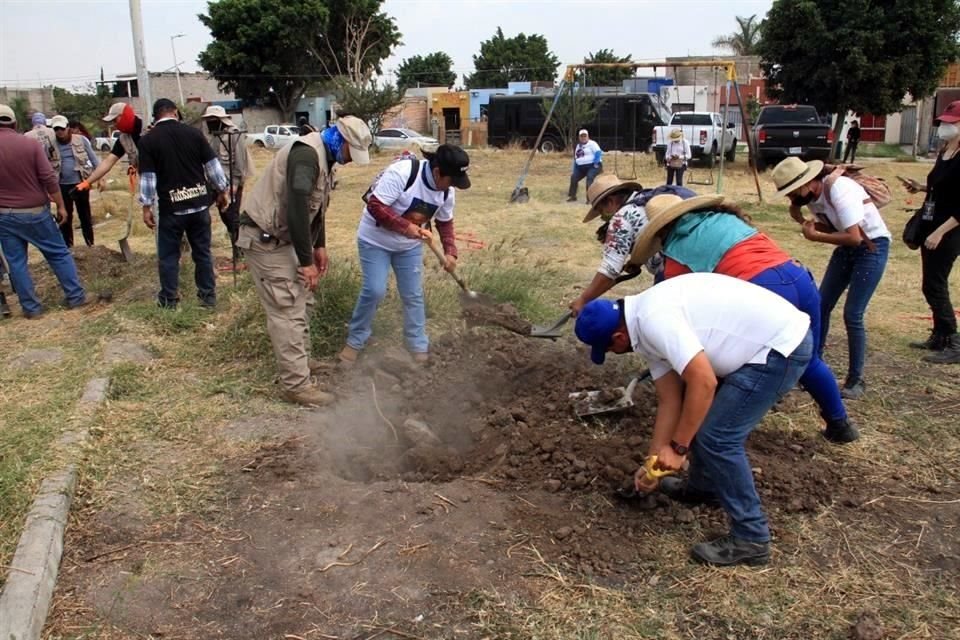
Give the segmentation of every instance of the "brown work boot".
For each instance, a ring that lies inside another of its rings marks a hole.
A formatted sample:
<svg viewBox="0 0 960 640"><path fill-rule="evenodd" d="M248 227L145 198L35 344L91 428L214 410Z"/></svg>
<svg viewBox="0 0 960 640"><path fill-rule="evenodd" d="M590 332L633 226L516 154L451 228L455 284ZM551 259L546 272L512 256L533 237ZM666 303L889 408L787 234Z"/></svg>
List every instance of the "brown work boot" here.
<svg viewBox="0 0 960 640"><path fill-rule="evenodd" d="M356 364L360 351L349 346L346 344L337 357L339 365L345 368L349 368Z"/></svg>
<svg viewBox="0 0 960 640"><path fill-rule="evenodd" d="M314 381L295 391L285 390L281 393L286 401L293 403L310 407L319 407L331 404L336 400L335 396L322 390L316 382Z"/></svg>

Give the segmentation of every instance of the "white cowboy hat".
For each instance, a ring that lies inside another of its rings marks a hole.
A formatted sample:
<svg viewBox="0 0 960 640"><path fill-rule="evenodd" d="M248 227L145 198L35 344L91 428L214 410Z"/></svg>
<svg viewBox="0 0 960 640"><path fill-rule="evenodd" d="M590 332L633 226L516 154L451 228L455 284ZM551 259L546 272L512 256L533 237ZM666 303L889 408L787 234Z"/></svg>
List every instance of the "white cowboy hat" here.
<svg viewBox="0 0 960 640"><path fill-rule="evenodd" d="M217 118L224 124L227 126L234 126L234 124L222 106L216 105L211 105L206 108L201 117L204 119L213 118Z"/></svg>
<svg viewBox="0 0 960 640"><path fill-rule="evenodd" d="M704 209L721 204L725 198L720 195L709 195L697 196L687 199L671 194L663 194L651 198L645 206L648 221L641 229L634 243L631 256L630 263L636 265L645 263L662 248L657 235L664 227L684 214L696 210Z"/></svg>
<svg viewBox="0 0 960 640"><path fill-rule="evenodd" d="M779 163L772 172L772 178L778 190L774 197L785 196L816 178L824 168L824 163L819 160L805 162L796 157L789 157Z"/></svg>
<svg viewBox="0 0 960 640"><path fill-rule="evenodd" d="M622 181L613 175L599 175L587 190L587 198L592 206L583 220L584 224L602 215L598 208L599 203L607 196L618 191L628 190L631 191L638 191L643 189L642 185L638 182L628 180Z"/></svg>

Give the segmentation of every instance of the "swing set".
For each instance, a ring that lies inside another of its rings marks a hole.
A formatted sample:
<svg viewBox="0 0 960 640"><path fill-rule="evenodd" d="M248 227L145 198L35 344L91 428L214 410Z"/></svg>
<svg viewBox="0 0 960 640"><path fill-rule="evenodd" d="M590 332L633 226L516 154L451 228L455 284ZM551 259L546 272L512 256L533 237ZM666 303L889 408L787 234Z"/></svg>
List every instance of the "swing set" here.
<svg viewBox="0 0 960 640"><path fill-rule="evenodd" d="M529 201L529 190L524 184L533 160L551 120L559 100L569 88L574 99L574 78L577 70L627 68L634 71L638 68L653 68L655 74L657 68L673 67L676 76L676 69L681 67L694 68L694 91L696 91L696 70L700 67L712 67L714 71L714 91L719 87L719 74L721 69L726 72L726 89L722 115L723 124L728 121L731 91L735 96L744 128L749 132L750 122L737 81L735 62L726 60L680 61L675 62L657 61L636 61L620 63L585 63L568 65L555 94L553 101L510 198L511 203L523 203ZM716 184L716 193L722 193L725 161L726 155L722 152L726 145L728 130L724 125L721 135L719 173L714 181L713 165L715 161L711 152L708 159L709 177L704 181L694 181L691 174L690 183L711 186ZM633 159L630 179L636 179L636 137L638 126L633 125ZM754 163L749 162L759 201L763 202L758 175ZM750 159L755 157L752 137L746 135ZM614 171L618 178L623 179L619 171L618 154L614 154ZM615 118L614 137L619 144L619 118ZM677 95L679 100L679 87L675 88ZM620 96L619 87L614 96ZM617 110L621 106L618 99Z"/></svg>

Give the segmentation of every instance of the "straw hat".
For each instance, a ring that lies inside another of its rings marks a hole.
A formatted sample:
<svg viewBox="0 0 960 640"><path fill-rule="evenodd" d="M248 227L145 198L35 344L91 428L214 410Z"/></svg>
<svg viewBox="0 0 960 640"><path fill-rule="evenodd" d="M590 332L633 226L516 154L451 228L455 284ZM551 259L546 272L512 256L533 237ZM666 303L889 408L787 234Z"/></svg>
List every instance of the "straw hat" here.
<svg viewBox="0 0 960 640"><path fill-rule="evenodd" d="M685 200L678 196L669 194L665 194L652 197L645 206L648 221L642 228L634 244L629 264L643 264L662 248L660 241L656 236L664 227L682 215L695 210L704 209L721 204L725 198L720 195L712 195L696 196Z"/></svg>
<svg viewBox="0 0 960 640"><path fill-rule="evenodd" d="M677 128L675 128L670 131L669 136L670 141L678 141L683 139L683 134L681 130Z"/></svg>
<svg viewBox="0 0 960 640"><path fill-rule="evenodd" d="M805 162L796 157L789 157L779 163L772 172L772 178L778 190L774 197L785 196L816 178L824 168L824 163L819 160L813 160L809 162Z"/></svg>
<svg viewBox="0 0 960 640"><path fill-rule="evenodd" d="M629 180L622 181L613 175L608 175L604 174L597 177L587 190L587 198L591 205L591 209L583 219L584 224L602 215L598 208L599 203L606 197L616 192L625 190L638 191L643 189L642 185L638 182Z"/></svg>

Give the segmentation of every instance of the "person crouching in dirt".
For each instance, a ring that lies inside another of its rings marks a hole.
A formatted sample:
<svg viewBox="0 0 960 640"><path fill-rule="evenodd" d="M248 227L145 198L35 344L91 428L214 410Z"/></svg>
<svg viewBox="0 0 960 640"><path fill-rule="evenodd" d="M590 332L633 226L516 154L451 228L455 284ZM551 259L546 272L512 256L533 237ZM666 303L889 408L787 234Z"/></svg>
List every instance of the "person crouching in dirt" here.
<svg viewBox="0 0 960 640"><path fill-rule="evenodd" d="M588 302L601 296L613 287L622 272L638 273L642 265L632 263L630 259L636 239L647 220L645 206L652 197L662 194L672 194L685 199L697 195L692 191L683 187L663 186L652 189L643 189L642 184L632 181L622 181L614 176L600 176L588 189L588 200L592 206L582 222L587 223L599 217L605 222L597 230L597 238L604 246L600 265L593 279L577 298L568 305L575 316ZM648 263L648 269L655 273L657 268Z"/></svg>
<svg viewBox="0 0 960 640"><path fill-rule="evenodd" d="M680 275L620 301L595 300L586 305L576 320L575 335L591 347L592 362L602 365L606 354L635 352L646 360L656 387L657 409L647 463L653 470L679 472L689 460L689 473L686 481L673 476L649 479L646 466L635 474L637 491L651 491L658 487L668 498L685 503L720 504L730 519L730 534L692 546L691 555L699 562L718 566L766 564L770 553L770 530L756 490L745 448L746 439L777 400L796 384L814 353L809 317L780 297L756 285L732 277L710 273Z"/></svg>
<svg viewBox="0 0 960 640"><path fill-rule="evenodd" d="M778 295L809 316L814 337L814 355L800 381L802 386L815 400L826 426L822 434L827 440L838 443L848 443L858 439L859 433L849 419L836 378L830 368L819 355L820 319L820 296L812 275L806 268L781 249L774 241L751 225L742 209L718 196L701 196L684 201L674 195L658 195L648 202L646 208L647 220L634 244L631 261L641 263L659 250L663 258L663 277L667 279L689 272L713 272L748 281Z"/></svg>
<svg viewBox="0 0 960 640"><path fill-rule="evenodd" d="M417 363L426 363L429 358L429 341L426 331L426 316L423 291L423 242L436 242L427 226L433 220L440 237L445 257L444 269L449 272L456 268L458 256L453 221L456 189L470 189L469 155L456 145L443 144L433 153L424 152L424 160L409 158L394 161L374 182L364 197L365 203L358 230L359 258L363 275L362 287L349 326L346 344L339 355L341 365L352 366L372 334L372 325L378 307L386 293L389 271L393 269L403 307L404 334L408 349Z"/></svg>
<svg viewBox="0 0 960 640"><path fill-rule="evenodd" d="M259 298L267 316L267 328L273 348L283 397L290 402L308 406L320 406L332 403L336 398L323 390L311 373L321 364L309 358L309 322L314 303L314 292L329 266L326 248L325 221L330 195L330 167L335 163L365 165L369 163L369 147L373 140L368 126L355 116L341 116L335 125L321 132L299 137L278 152L244 201L237 244L243 250Z"/></svg>

